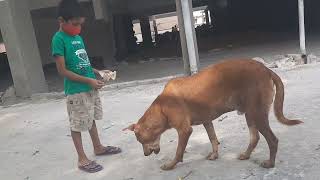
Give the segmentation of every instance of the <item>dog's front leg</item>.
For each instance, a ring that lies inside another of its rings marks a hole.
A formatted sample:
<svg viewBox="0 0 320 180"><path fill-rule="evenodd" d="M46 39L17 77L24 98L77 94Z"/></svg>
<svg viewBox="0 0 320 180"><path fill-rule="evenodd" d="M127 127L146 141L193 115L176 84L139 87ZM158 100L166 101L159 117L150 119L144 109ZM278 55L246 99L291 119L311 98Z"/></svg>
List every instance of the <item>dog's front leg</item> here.
<svg viewBox="0 0 320 180"><path fill-rule="evenodd" d="M213 149L212 153L210 153L207 157L208 160L214 160L218 158L218 148L219 142L216 135L213 124L212 122L208 122L203 124L206 130L210 141L212 145L212 149Z"/></svg>
<svg viewBox="0 0 320 180"><path fill-rule="evenodd" d="M188 142L189 138L192 133L193 130L192 127L189 127L182 130L177 130L178 132L178 145L175 158L171 161L161 166L161 169L164 170L173 170L177 163L182 162L183 162L183 156Z"/></svg>

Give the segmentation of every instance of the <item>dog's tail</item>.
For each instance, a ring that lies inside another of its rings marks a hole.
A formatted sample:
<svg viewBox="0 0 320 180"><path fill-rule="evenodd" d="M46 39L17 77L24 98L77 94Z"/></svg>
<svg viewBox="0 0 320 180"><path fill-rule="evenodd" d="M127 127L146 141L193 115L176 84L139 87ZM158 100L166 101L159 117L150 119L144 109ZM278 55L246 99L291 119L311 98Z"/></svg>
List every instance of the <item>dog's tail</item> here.
<svg viewBox="0 0 320 180"><path fill-rule="evenodd" d="M303 123L302 121L298 120L290 120L285 117L283 113L284 92L284 86L282 81L280 77L275 73L271 70L270 70L272 78L273 81L276 87L276 93L274 103L274 112L276 117L280 123L290 126L299 124Z"/></svg>

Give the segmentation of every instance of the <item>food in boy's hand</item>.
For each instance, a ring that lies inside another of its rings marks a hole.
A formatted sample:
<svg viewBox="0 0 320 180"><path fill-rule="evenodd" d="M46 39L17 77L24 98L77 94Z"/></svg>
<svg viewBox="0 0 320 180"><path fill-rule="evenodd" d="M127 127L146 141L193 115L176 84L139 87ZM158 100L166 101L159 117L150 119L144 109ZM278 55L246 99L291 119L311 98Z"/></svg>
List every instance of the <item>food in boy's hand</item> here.
<svg viewBox="0 0 320 180"><path fill-rule="evenodd" d="M102 78L103 82L105 82L105 83L109 81L111 78L111 80L115 80L116 78L116 73L117 73L116 71L104 70L103 71L99 71L99 73Z"/></svg>

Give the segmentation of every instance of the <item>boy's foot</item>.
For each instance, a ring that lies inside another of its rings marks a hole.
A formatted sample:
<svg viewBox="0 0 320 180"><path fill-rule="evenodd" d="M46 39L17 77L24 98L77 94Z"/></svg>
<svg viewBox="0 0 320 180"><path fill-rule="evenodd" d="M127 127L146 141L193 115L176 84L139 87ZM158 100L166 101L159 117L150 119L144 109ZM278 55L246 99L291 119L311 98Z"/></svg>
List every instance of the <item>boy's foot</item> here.
<svg viewBox="0 0 320 180"><path fill-rule="evenodd" d="M98 150L94 153L98 156L107 155L111 155L120 153L123 151L118 147L109 146L105 147L101 146L101 149Z"/></svg>
<svg viewBox="0 0 320 180"><path fill-rule="evenodd" d="M83 171L90 173L93 173L101 171L103 168L99 163L98 165L95 161L91 161L88 163L83 165L79 165L78 168Z"/></svg>

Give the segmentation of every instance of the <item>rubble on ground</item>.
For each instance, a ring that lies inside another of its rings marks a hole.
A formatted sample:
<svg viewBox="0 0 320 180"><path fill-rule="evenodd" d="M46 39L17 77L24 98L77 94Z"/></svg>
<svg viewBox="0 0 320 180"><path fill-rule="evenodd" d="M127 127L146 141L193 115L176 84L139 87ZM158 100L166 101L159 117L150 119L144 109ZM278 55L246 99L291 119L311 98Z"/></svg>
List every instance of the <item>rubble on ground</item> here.
<svg viewBox="0 0 320 180"><path fill-rule="evenodd" d="M17 98L15 92L15 90L13 86L9 87L5 92L0 93L0 104L9 103L15 102Z"/></svg>
<svg viewBox="0 0 320 180"><path fill-rule="evenodd" d="M301 55L302 54L289 54L285 55L277 55L269 59L273 59L271 63L265 62L267 61L263 58L259 57L254 57L253 59L262 63L269 68L270 68L289 69L296 66L305 64L304 63L304 61ZM320 62L320 58L313 54L309 54L307 57L307 63L309 64L313 64L319 62Z"/></svg>

